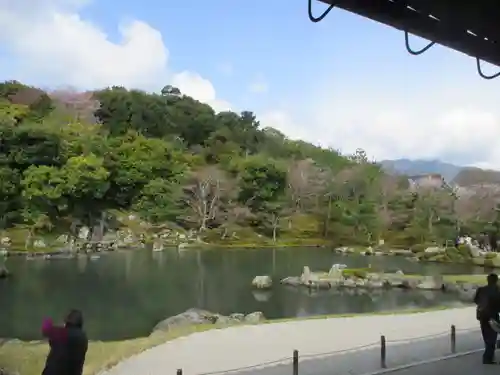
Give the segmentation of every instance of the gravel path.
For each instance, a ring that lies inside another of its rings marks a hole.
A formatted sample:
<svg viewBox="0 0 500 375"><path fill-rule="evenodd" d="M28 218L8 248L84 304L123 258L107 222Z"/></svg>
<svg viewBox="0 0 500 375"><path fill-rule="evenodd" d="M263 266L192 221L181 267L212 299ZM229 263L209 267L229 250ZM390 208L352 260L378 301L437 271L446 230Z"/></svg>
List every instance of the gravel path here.
<svg viewBox="0 0 500 375"><path fill-rule="evenodd" d="M103 374L110 375L158 375L175 374L180 367L185 375L231 372L244 374L251 373L261 375L291 375L291 357L294 349L298 349L300 358L299 375L360 375L380 369L380 336L385 334L387 342L387 367L393 367L450 354L450 325L455 325L457 329L457 351L467 351L481 348L482 343L475 318L475 307L405 315L387 315L308 320L251 326L242 326L193 334L158 346L126 360ZM423 336L432 336L416 340Z"/></svg>

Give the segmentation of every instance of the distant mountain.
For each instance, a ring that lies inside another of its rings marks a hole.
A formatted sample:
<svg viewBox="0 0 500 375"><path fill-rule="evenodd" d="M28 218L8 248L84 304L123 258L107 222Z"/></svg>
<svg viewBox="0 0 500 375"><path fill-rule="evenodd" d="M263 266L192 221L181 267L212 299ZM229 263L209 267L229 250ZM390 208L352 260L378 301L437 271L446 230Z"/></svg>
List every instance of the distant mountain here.
<svg viewBox="0 0 500 375"><path fill-rule="evenodd" d="M500 172L492 170L486 170L478 168L463 168L455 177L451 183L464 187L471 186L479 183L489 185L500 185Z"/></svg>
<svg viewBox="0 0 500 375"><path fill-rule="evenodd" d="M452 181L464 167L455 165L437 160L423 160L419 159L415 160L405 159L399 159L395 160L385 160L380 162L382 166L387 172L392 173L410 175L433 174L439 174L448 182Z"/></svg>

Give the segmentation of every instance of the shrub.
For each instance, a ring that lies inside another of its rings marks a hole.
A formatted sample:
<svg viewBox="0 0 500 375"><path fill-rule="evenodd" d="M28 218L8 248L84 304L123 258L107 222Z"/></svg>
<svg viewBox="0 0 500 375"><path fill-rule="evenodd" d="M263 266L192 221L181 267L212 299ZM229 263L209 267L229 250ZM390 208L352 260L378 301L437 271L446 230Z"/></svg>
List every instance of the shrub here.
<svg viewBox="0 0 500 375"><path fill-rule="evenodd" d="M456 262L460 262L464 260L464 258L457 248L453 247L450 247L445 250L445 254L444 255L451 261Z"/></svg>
<svg viewBox="0 0 500 375"><path fill-rule="evenodd" d="M485 259L484 262L484 267L490 268L494 268L494 265L492 259Z"/></svg>
<svg viewBox="0 0 500 375"><path fill-rule="evenodd" d="M342 273L343 276L346 277L354 277L364 279L366 278L368 273L369 273L370 269L366 268L361 268L357 269L344 269Z"/></svg>
<svg viewBox="0 0 500 375"><path fill-rule="evenodd" d="M463 256L461 257L467 258L471 258L471 253L469 247L466 245L462 244L458 246L458 252Z"/></svg>
<svg viewBox="0 0 500 375"><path fill-rule="evenodd" d="M414 253L419 253L424 252L427 248L432 247L436 247L436 244L430 243L423 243L421 244L416 244L412 246L411 246L410 250Z"/></svg>

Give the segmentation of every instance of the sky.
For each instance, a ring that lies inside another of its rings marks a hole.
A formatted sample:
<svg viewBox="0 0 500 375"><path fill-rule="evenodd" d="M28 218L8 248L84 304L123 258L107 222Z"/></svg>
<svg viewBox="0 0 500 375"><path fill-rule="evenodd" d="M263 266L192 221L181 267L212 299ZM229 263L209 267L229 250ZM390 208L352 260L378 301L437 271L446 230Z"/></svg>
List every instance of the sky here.
<svg viewBox="0 0 500 375"><path fill-rule="evenodd" d="M500 79L488 81L477 76L475 59L437 45L419 57L406 53L402 32L335 8L321 23L310 23L307 14L307 0L240 1L228 0L98 0L0 0L0 80L15 79L25 83L46 88L69 86L81 89L93 89L114 85L158 91L167 84L175 85L184 93L209 104L216 110L254 111L262 125L276 128L291 138L304 140L349 154L362 147L372 159L416 158L437 159L457 164L500 169L500 110ZM423 47L426 41L411 36L411 44L416 49ZM317 15L326 7L318 2L313 9ZM495 67L485 66L485 73L495 73Z"/></svg>

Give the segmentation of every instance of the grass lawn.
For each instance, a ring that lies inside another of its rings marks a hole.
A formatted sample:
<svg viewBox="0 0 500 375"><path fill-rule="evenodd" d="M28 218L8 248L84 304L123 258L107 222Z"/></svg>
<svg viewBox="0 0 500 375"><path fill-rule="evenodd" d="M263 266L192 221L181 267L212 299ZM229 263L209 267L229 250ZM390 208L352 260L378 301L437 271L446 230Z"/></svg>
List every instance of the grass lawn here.
<svg viewBox="0 0 500 375"><path fill-rule="evenodd" d="M94 375L100 371L111 367L124 359L139 353L147 349L182 336L188 335L192 333L199 332L214 328L213 325L195 325L182 329L177 329L170 332L159 332L147 337L133 339L120 341L110 341L106 342L96 341L90 342L84 370L84 375ZM12 372L21 375L39 375L43 369L46 356L48 352L48 343L39 341L35 342L26 342L15 340L11 340L0 347L0 366Z"/></svg>

